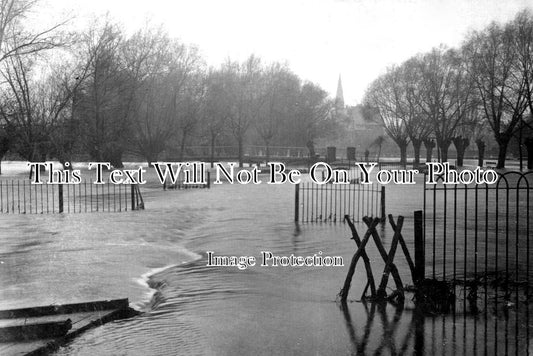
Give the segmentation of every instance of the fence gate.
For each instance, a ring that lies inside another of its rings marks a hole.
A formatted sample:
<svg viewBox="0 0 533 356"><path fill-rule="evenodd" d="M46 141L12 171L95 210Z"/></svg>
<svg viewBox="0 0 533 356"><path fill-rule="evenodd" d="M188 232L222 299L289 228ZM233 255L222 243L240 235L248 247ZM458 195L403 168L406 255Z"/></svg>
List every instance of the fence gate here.
<svg viewBox="0 0 533 356"><path fill-rule="evenodd" d="M443 183L443 177L438 178L437 184L424 184L424 243L427 263L426 276L469 286L475 289L483 287L487 296L489 288L497 296L503 294L505 298L509 298L511 292L524 290L528 298L532 281L530 276L532 255L531 244L531 216L533 176L533 172L524 173L509 172L499 176L498 182L492 185L447 185Z"/></svg>

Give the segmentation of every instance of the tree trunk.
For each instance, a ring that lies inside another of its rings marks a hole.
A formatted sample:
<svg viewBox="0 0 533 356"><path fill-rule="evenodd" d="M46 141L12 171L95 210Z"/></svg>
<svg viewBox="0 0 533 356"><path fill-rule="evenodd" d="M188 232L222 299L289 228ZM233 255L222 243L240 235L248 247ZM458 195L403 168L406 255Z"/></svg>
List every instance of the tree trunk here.
<svg viewBox="0 0 533 356"><path fill-rule="evenodd" d="M451 145L451 141L447 140L446 141L442 141L439 145L440 150L440 154L441 162L445 163L446 162L448 161L448 154L449 146Z"/></svg>
<svg viewBox="0 0 533 356"><path fill-rule="evenodd" d="M268 141L264 142L266 143L266 161L267 163L270 162L270 142Z"/></svg>
<svg viewBox="0 0 533 356"><path fill-rule="evenodd" d="M214 166L215 153L215 149L216 135L212 134L211 133L210 151L210 165L212 169Z"/></svg>
<svg viewBox="0 0 533 356"><path fill-rule="evenodd" d="M145 156L145 157L147 161L148 167L150 167L152 163L157 161L158 155L158 153L154 153L153 151L149 151Z"/></svg>
<svg viewBox="0 0 533 356"><path fill-rule="evenodd" d="M103 156L104 161L106 161L110 163L112 167L117 168L123 168L124 166L122 159L123 151L122 147L118 144L112 144L107 147L106 148L104 153Z"/></svg>
<svg viewBox="0 0 533 356"><path fill-rule="evenodd" d="M1 167L1 162L9 150L11 141L10 140L9 138L5 137L4 138L0 138L0 175L2 174Z"/></svg>
<svg viewBox="0 0 533 356"><path fill-rule="evenodd" d="M124 165L122 159L122 152L120 151L114 151L110 157L109 162L113 168L124 168Z"/></svg>
<svg viewBox="0 0 533 356"><path fill-rule="evenodd" d="M476 140L476 142L478 150L478 166L481 167L483 166L484 157L485 147L485 142L484 142L480 139Z"/></svg>
<svg viewBox="0 0 533 356"><path fill-rule="evenodd" d="M184 131L182 134L182 135L180 143L180 155L179 160L180 162L183 161L184 157L185 142L186 142L187 133Z"/></svg>
<svg viewBox="0 0 533 356"><path fill-rule="evenodd" d="M307 147L309 151L309 155L310 163L315 161L316 152L315 151L314 144L312 141L308 141L306 144Z"/></svg>
<svg viewBox="0 0 533 356"><path fill-rule="evenodd" d="M36 156L36 149L34 144L32 149L30 153L29 153L28 157L26 157L29 162L33 162L35 161L34 157ZM30 169L29 174L29 180L32 180L33 176L33 165Z"/></svg>
<svg viewBox="0 0 533 356"><path fill-rule="evenodd" d="M524 140L524 144L525 144L528 156L527 161L527 169L529 170L533 170L533 138L528 138Z"/></svg>
<svg viewBox="0 0 533 356"><path fill-rule="evenodd" d="M432 153L433 147L431 146L427 147L426 145L426 162L431 162L432 160Z"/></svg>
<svg viewBox="0 0 533 356"><path fill-rule="evenodd" d="M244 155L243 150L243 139L244 138L240 137L238 139L238 152L239 168L243 168L243 159Z"/></svg>
<svg viewBox="0 0 533 356"><path fill-rule="evenodd" d="M519 132L519 136L517 139L518 148L519 152L519 164L520 170L522 173L523 169L523 158L522 139L522 127L521 127Z"/></svg>
<svg viewBox="0 0 533 356"><path fill-rule="evenodd" d="M400 149L400 164L405 165L406 165L407 155L407 148L408 144L406 143L401 143L403 144L398 144Z"/></svg>
<svg viewBox="0 0 533 356"><path fill-rule="evenodd" d="M424 140L424 144L426 151L426 162L431 162L432 160L432 153L433 149L435 146L435 144L433 140Z"/></svg>
<svg viewBox="0 0 533 356"><path fill-rule="evenodd" d="M423 141L415 139L410 140L412 141L414 152L414 159L413 168L416 169L417 169L420 163L420 150L422 142Z"/></svg>
<svg viewBox="0 0 533 356"><path fill-rule="evenodd" d="M501 169L505 168L506 154L508 146L509 140L510 139L500 139L498 142L499 145L498 160L496 168Z"/></svg>
<svg viewBox="0 0 533 356"><path fill-rule="evenodd" d="M453 143L456 149L457 153L456 166L459 167L463 167L464 163L464 154L469 144L469 140L460 136L453 139Z"/></svg>

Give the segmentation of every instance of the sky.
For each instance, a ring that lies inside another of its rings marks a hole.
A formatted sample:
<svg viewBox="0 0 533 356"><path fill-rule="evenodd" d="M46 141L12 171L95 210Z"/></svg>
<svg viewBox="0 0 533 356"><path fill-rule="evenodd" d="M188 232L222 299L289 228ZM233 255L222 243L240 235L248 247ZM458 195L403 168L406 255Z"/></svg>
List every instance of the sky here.
<svg viewBox="0 0 533 356"><path fill-rule="evenodd" d="M453 46L459 45L469 31L483 28L492 21L504 22L512 19L517 12L533 4L530 0L356 0L146 0L43 0L36 14L44 21L58 19L62 16L72 17L73 26L82 26L92 19L107 14L123 25L126 31L132 32L144 26L148 21L155 26L163 25L171 36L179 38L182 42L196 45L209 65L217 66L228 58L242 61L252 54L258 55L267 62L278 61L287 63L293 71L302 78L319 84L334 97L336 91L338 79L341 74L346 104L354 105L361 102L367 86L390 65L398 64L412 56L442 44Z"/></svg>

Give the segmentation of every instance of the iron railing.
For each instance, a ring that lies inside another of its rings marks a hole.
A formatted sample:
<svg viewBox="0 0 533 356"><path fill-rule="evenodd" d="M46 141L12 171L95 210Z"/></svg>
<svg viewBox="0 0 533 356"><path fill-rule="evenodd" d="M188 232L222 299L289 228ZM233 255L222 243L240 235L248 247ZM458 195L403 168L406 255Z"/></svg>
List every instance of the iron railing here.
<svg viewBox="0 0 533 356"><path fill-rule="evenodd" d="M306 182L295 185L295 221L306 222L343 222L346 215L356 222L362 221L362 216L377 217L384 218L385 206L385 188L376 184L318 184L310 182Z"/></svg>
<svg viewBox="0 0 533 356"><path fill-rule="evenodd" d="M424 184L424 223L426 259L429 263L427 271L434 278L446 280L455 283L465 283L474 287L495 288L505 292L506 297L513 287L524 286L528 296L532 280L530 276L532 255L531 244L531 218L533 172L524 173L508 172L500 176L495 184L443 185L443 177L439 177L435 185Z"/></svg>
<svg viewBox="0 0 533 356"><path fill-rule="evenodd" d="M63 213L102 212L118 212L122 211L144 209L144 203L138 185L132 184L94 184L90 182L82 182L78 184L32 184L24 180L1 180L0 185L0 213L36 214Z"/></svg>

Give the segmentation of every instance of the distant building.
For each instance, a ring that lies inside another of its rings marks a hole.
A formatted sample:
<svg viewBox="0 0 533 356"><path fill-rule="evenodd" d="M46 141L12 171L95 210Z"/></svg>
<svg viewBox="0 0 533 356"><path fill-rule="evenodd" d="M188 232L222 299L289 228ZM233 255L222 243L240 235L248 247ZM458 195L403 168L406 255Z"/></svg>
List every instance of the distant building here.
<svg viewBox="0 0 533 356"><path fill-rule="evenodd" d="M367 148L372 152L372 147L370 147L377 137L385 135L384 129L380 123L366 120L364 118L361 105L350 106L345 104L341 76L339 76L336 95L334 103L334 113L335 119L345 128L342 131L342 136L337 138L337 146L342 147L354 146L357 150L357 156L361 156Z"/></svg>
<svg viewBox="0 0 533 356"><path fill-rule="evenodd" d="M342 84L341 76L339 75L338 83L335 101L335 109L338 110L342 110L345 108L343 91Z"/></svg>

